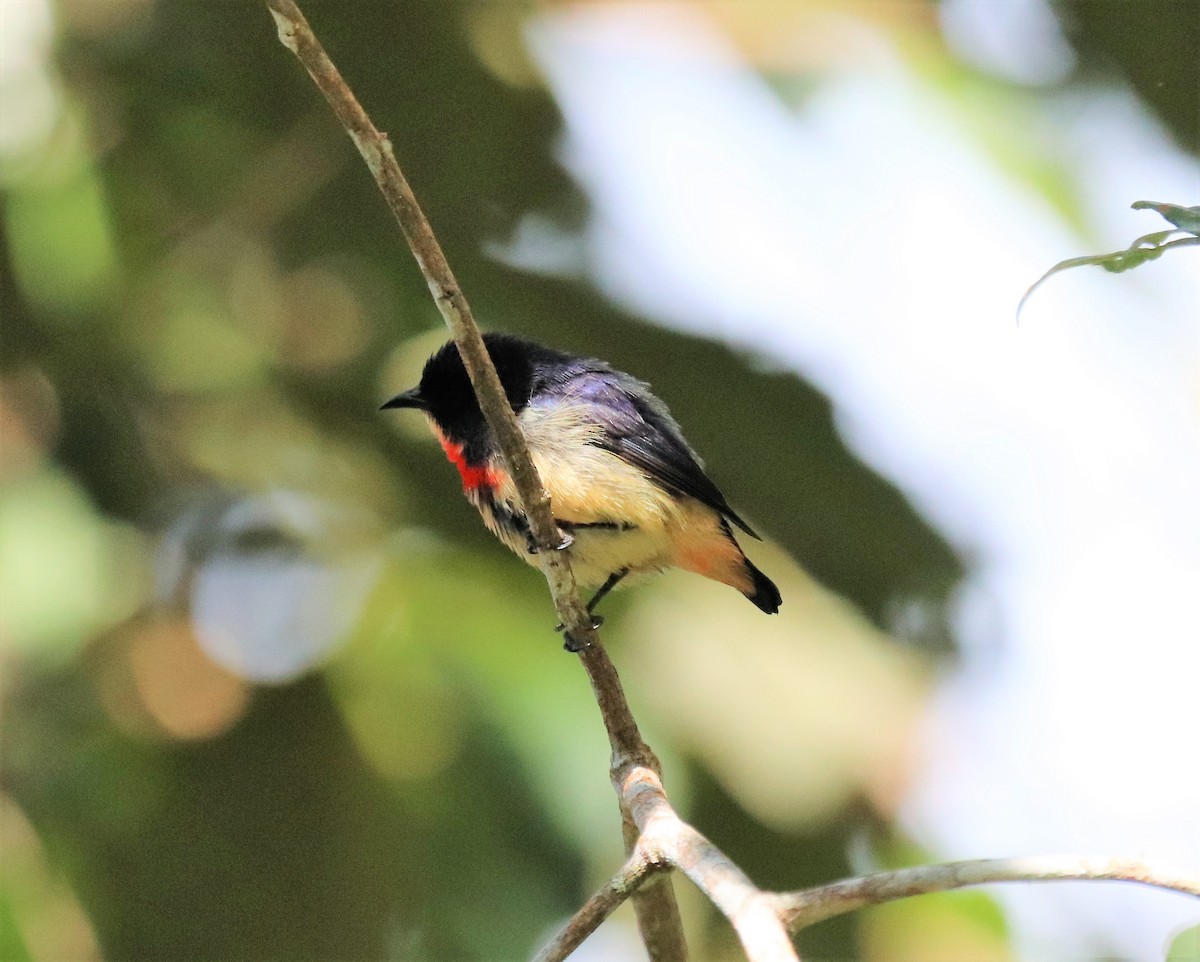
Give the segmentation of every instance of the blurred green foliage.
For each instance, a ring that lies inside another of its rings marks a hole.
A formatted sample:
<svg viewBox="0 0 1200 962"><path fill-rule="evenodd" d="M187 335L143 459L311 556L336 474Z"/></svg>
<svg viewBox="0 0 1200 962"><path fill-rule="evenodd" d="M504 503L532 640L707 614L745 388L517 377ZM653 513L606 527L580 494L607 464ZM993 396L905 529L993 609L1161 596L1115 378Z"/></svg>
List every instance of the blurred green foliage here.
<svg viewBox="0 0 1200 962"><path fill-rule="evenodd" d="M1193 962L1200 957L1200 927L1191 927L1175 936L1168 949L1166 962Z"/></svg>
<svg viewBox="0 0 1200 962"><path fill-rule="evenodd" d="M0 418L5 432L0 497L4 741L0 780L6 870L0 892L0 956L6 959L518 959L618 864L621 843L602 730L579 666L559 651L542 580L493 542L454 489L453 473L416 425L376 414L377 400L408 384L442 335L427 293L359 160L256 3L138 2L100 4L61 2L43 60L52 123L0 163ZM526 274L485 255L531 213L569 234L587 218L586 201L555 159L560 117L521 48L521 27L537 6L467 2L335 4L305 3L312 24L398 153L480 318L611 362L654 381L733 500L776 542L770 570L784 588L786 618L763 628L736 599L674 576L613 601L608 637L681 809L763 885L793 888L847 873L850 838L887 835L932 654L949 650L945 610L962 562L896 491L846 451L821 393L721 344L666 331L617 308L585 281ZM801 942L810 958L887 958L878 916L827 922ZM697 958L734 957L732 937L707 907L686 901ZM1149 16L1102 45L1118 61L1160 28ZM902 651L884 632L915 609L925 655ZM787 714L777 715L758 693L795 676ZM1101 36L1088 5L1067 5L1082 37ZM1189 144L1194 122L1163 100L1164 117ZM786 770L809 742L820 768ZM878 705L859 726L839 704ZM678 690L680 656L688 651L689 689ZM687 697L710 683L722 704ZM738 719L746 740L721 741ZM1163 65L1185 77L1194 59Z"/></svg>

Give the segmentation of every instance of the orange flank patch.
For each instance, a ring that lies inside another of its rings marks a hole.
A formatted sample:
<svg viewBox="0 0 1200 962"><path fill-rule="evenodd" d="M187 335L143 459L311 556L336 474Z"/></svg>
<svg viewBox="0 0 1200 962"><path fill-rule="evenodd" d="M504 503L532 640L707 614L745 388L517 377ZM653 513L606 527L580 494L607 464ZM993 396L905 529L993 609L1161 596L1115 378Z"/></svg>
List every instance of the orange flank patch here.
<svg viewBox="0 0 1200 962"><path fill-rule="evenodd" d="M448 459L457 468L462 480L464 492L471 492L482 488L493 489L500 483L503 474L487 464L475 465L468 463L463 453L463 446L448 439L439 431L435 431L436 436Z"/></svg>
<svg viewBox="0 0 1200 962"><path fill-rule="evenodd" d="M751 591L752 583L746 569L743 555L739 547L717 526L715 514L710 518L693 518L699 524L685 525L674 539L674 564L679 567L731 586L743 592Z"/></svg>
<svg viewBox="0 0 1200 962"><path fill-rule="evenodd" d="M713 572L716 560L710 550L710 545L698 541L678 546L676 560L679 567L706 577L713 577Z"/></svg>

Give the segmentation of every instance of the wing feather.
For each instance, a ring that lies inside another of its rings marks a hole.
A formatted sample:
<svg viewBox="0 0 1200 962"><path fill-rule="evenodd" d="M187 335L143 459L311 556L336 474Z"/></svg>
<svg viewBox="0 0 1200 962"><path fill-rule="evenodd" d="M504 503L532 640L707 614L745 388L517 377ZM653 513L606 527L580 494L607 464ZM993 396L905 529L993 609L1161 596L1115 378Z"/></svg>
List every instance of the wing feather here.
<svg viewBox="0 0 1200 962"><path fill-rule="evenodd" d="M592 443L611 452L643 471L655 482L671 492L691 497L710 507L756 539L761 538L730 506L717 486L704 472L703 463L684 438L681 430L664 404L650 393L648 385L597 361L573 374L570 385L571 400L588 404L604 423L604 433Z"/></svg>

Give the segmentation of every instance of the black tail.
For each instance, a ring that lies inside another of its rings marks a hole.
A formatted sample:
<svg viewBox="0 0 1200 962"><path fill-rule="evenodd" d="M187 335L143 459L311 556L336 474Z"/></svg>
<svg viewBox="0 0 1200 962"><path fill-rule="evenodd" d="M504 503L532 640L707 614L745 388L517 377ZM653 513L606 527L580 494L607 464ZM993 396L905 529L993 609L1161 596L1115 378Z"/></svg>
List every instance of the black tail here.
<svg viewBox="0 0 1200 962"><path fill-rule="evenodd" d="M765 613L772 614L778 613L782 601L780 593L776 585L746 558L745 564L753 582L753 592L746 595L749 600Z"/></svg>

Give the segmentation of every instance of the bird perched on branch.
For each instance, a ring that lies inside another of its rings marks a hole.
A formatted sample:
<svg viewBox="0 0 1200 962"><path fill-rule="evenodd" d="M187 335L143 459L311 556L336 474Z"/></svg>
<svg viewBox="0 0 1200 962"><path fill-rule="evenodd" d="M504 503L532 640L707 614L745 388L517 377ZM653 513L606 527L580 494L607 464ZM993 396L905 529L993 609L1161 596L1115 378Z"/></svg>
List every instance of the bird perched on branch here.
<svg viewBox="0 0 1200 962"><path fill-rule="evenodd" d="M587 607L589 611L622 580L676 566L734 587L765 613L777 613L782 598L775 584L748 560L731 531L731 523L752 537L759 536L726 502L666 407L644 383L600 360L570 355L509 334L487 333L482 336L522 431L560 528L572 539L569 550L575 576L582 585L600 586ZM391 398L382 409L415 408L424 412L439 443L460 473L465 494L500 541L534 565L536 549L513 482L478 403L456 345L451 340L426 362L419 386Z"/></svg>

